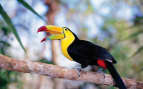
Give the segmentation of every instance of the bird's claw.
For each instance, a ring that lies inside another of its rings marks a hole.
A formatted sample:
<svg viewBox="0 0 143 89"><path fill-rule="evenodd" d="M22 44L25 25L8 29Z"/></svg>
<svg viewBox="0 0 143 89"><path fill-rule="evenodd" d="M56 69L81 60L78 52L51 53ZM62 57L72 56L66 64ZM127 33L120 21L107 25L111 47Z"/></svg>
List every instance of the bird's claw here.
<svg viewBox="0 0 143 89"><path fill-rule="evenodd" d="M80 76L80 72L83 70L80 68L76 68L76 69L78 76L79 78Z"/></svg>

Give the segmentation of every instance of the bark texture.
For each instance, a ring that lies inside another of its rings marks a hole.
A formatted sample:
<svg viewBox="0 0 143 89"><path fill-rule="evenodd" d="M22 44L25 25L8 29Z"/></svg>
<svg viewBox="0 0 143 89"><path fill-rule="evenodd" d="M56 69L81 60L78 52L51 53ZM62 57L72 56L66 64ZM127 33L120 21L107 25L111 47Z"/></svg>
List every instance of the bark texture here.
<svg viewBox="0 0 143 89"><path fill-rule="evenodd" d="M82 71L80 74L80 78L79 75L79 73L74 69L66 69L66 68L55 65L42 63L38 62L33 62L26 60L27 61L13 59L3 55L0 55L0 68L2 68L8 70L20 72L29 73L35 73L48 76L54 78L62 78L72 80L79 80L83 81L90 82L98 84L107 85L113 85L114 87L114 83L111 76L107 74L95 72L86 72ZM143 82L141 82L131 79L123 78L123 79L125 83L128 88L129 89L143 89Z"/></svg>

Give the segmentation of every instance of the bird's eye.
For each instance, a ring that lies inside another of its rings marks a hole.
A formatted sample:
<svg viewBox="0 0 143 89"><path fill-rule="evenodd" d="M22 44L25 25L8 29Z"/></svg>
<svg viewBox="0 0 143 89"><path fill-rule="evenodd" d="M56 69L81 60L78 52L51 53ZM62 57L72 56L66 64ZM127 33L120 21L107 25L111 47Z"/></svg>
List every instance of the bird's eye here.
<svg viewBox="0 0 143 89"><path fill-rule="evenodd" d="M65 28L66 31L69 29Z"/></svg>
<svg viewBox="0 0 143 89"><path fill-rule="evenodd" d="M68 31L69 29L67 27L63 27L65 31Z"/></svg>

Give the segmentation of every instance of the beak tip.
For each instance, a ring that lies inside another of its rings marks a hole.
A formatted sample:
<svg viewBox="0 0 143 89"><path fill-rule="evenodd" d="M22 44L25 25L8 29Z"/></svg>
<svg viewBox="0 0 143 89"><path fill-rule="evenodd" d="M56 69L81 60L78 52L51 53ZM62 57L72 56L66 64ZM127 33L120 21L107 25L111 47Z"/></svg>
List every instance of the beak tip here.
<svg viewBox="0 0 143 89"><path fill-rule="evenodd" d="M41 26L37 31L37 32L46 31L47 30L46 26Z"/></svg>

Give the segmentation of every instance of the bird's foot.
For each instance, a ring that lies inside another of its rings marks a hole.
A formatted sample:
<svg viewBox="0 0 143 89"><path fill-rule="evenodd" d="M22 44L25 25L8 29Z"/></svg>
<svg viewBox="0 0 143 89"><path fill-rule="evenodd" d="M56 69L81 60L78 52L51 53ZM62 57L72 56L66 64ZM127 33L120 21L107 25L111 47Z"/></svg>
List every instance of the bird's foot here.
<svg viewBox="0 0 143 89"><path fill-rule="evenodd" d="M72 68L74 69L77 71L78 77L80 77L80 73L83 71L87 71L89 70L85 68L87 68L87 66L83 65L79 66Z"/></svg>
<svg viewBox="0 0 143 89"><path fill-rule="evenodd" d="M80 68L74 68L77 72L79 78L80 76L80 72L83 70Z"/></svg>

